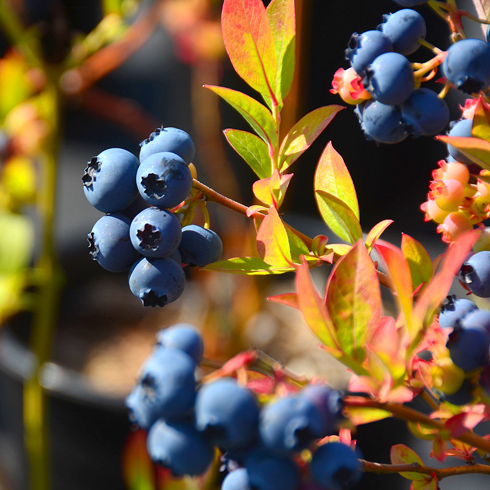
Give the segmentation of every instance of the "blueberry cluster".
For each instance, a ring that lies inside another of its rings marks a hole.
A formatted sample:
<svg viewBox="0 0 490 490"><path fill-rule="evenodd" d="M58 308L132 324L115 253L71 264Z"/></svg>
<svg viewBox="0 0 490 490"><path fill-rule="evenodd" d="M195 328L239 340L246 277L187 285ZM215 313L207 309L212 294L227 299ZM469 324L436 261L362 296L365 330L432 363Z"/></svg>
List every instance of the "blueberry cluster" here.
<svg viewBox="0 0 490 490"><path fill-rule="evenodd" d="M479 309L475 303L467 298L457 298L453 295L448 297L442 306L439 316L439 325L444 328L452 328L447 341L447 347L450 359L454 367L447 365L445 375L452 380L448 389L442 391L446 393L448 400L456 404L466 404L472 401L478 388L482 388L490 394L490 311ZM490 297L490 252L482 251L471 255L463 264L459 272L459 279L472 294L479 297Z"/></svg>
<svg viewBox="0 0 490 490"><path fill-rule="evenodd" d="M105 269L112 272L129 271L129 284L131 292L140 299L145 306L163 306L175 300L182 294L185 284L185 274L181 265L204 266L219 259L222 252L221 238L212 230L196 225L181 227L181 223L173 209L181 204L191 192L193 180L189 165L195 156L195 149L192 139L185 131L170 127L158 129L141 143L139 159L129 151L119 148L109 148L90 160L82 177L84 193L90 203L105 215L96 222L88 237L90 255ZM131 212L131 205L139 195L148 206L134 216Z"/></svg>
<svg viewBox="0 0 490 490"><path fill-rule="evenodd" d="M345 102L357 105L355 111L366 138L380 143L396 143L404 140L410 135L415 137L433 135L444 131L449 122L450 114L445 100L431 89L419 86L424 80L432 78L437 67L441 65L442 75L450 86L471 95L487 89L490 84L490 43L479 39L463 39L451 45L445 53L441 52L427 63L411 63L407 57L415 52L426 35L426 24L424 18L415 10L406 8L383 16L383 21L376 29L352 34L345 54L352 67L347 70L339 69L334 76L332 92L340 95ZM396 2L403 6L412 6L426 2L404 0Z"/></svg>
<svg viewBox="0 0 490 490"><path fill-rule="evenodd" d="M195 373L203 354L203 341L197 329L189 324L177 324L158 333L156 345L140 371L139 379L126 401L131 420L139 427L148 431L147 446L150 457L156 463L170 470L174 476L197 476L205 472L214 460L216 447L221 454L223 475L222 490L296 490L306 482L313 482L319 489L339 490L352 488L359 480L362 473L359 461L351 447L337 442L331 442L317 447L319 440L335 432L342 417L340 393L324 385L310 385L297 392L277 399L262 406L254 392L231 377L223 377L204 383L196 379ZM308 448L313 454L309 466L302 458L302 452Z"/></svg>

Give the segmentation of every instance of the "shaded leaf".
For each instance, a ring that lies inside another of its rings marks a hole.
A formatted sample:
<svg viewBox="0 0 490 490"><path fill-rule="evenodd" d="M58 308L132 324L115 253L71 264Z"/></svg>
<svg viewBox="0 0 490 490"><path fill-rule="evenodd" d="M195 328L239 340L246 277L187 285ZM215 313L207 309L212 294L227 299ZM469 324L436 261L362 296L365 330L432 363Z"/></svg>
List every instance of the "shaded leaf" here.
<svg viewBox="0 0 490 490"><path fill-rule="evenodd" d="M282 107L282 102L287 96L290 90L293 80L295 65L295 38L296 32L294 0L272 0L266 10L274 41L277 61L277 68L274 85L276 97L280 108Z"/></svg>
<svg viewBox="0 0 490 490"><path fill-rule="evenodd" d="M146 432L142 430L129 433L124 445L122 457L122 474L127 490L155 490L155 473L152 462L148 454L146 440Z"/></svg>
<svg viewBox="0 0 490 490"><path fill-rule="evenodd" d="M284 171L302 155L306 151L322 132L340 110L345 108L336 104L318 108L303 117L293 126L284 139L281 145L280 152L280 159L279 170Z"/></svg>
<svg viewBox="0 0 490 490"><path fill-rule="evenodd" d="M417 453L407 446L403 444L398 444L393 446L390 451L390 457L391 463L395 465L412 464L423 465L423 461ZM420 480L424 479L426 475L418 473L412 472L404 472L399 474L407 479L412 480Z"/></svg>
<svg viewBox="0 0 490 490"><path fill-rule="evenodd" d="M415 290L420 284L428 282L432 276L432 261L427 251L419 241L406 234L402 234L401 249L408 263L410 270L412 282L412 286Z"/></svg>
<svg viewBox="0 0 490 490"><path fill-rule="evenodd" d="M245 94L235 90L223 87L208 85L203 86L211 90L222 98L236 110L240 113L240 114L250 125L259 137L263 139L268 146L274 148L277 142L277 128L271 113L265 106L253 98Z"/></svg>
<svg viewBox="0 0 490 490"><path fill-rule="evenodd" d="M449 144L455 147L459 150L467 157L471 159L476 164L485 169L490 169L490 142L479 138L469 137L443 136L441 135L435 138L447 144Z"/></svg>
<svg viewBox="0 0 490 490"><path fill-rule="evenodd" d="M365 356L364 346L378 325L381 315L382 308L380 287L374 265L362 241L358 241L345 256L337 262L329 278L326 288L326 305L335 329L336 335L344 353L361 363Z"/></svg>
<svg viewBox="0 0 490 490"><path fill-rule="evenodd" d="M360 220L359 209L355 188L348 170L341 156L333 147L330 141L325 148L321 156L316 169L314 179L314 187L315 191L325 191L335 196L345 203L353 212L357 219ZM325 205L317 199L321 214Z"/></svg>
<svg viewBox="0 0 490 490"><path fill-rule="evenodd" d="M224 0L221 20L224 44L231 62L235 70L249 85L263 96L270 106L274 105L277 79L277 63L276 48L269 20L262 0Z"/></svg>
<svg viewBox="0 0 490 490"><path fill-rule="evenodd" d="M271 174L272 166L267 144L259 137L249 132L233 129L226 129L224 132L225 137L234 150L242 157L260 179L268 178Z"/></svg>
<svg viewBox="0 0 490 490"><path fill-rule="evenodd" d="M327 226L338 236L349 243L352 244L362 239L362 230L359 222L353 211L348 207L346 203L334 195L318 189L315 193L322 217Z"/></svg>
<svg viewBox="0 0 490 490"><path fill-rule="evenodd" d="M256 239L257 243L257 251L266 263L276 267L287 267L292 265L292 258L289 243L288 235L284 225L278 214L277 210L273 207L270 207L267 216L265 216L258 230Z"/></svg>
<svg viewBox="0 0 490 490"><path fill-rule="evenodd" d="M428 476L427 475L422 479L413 481L410 487L410 490L438 490L439 487L437 478Z"/></svg>
<svg viewBox="0 0 490 490"><path fill-rule="evenodd" d="M306 260L303 259L301 266L297 268L296 277L296 288L298 304L299 308L303 315L306 322L321 342L335 352L340 353L339 345L337 339L335 329L325 304L315 287L312 280Z"/></svg>

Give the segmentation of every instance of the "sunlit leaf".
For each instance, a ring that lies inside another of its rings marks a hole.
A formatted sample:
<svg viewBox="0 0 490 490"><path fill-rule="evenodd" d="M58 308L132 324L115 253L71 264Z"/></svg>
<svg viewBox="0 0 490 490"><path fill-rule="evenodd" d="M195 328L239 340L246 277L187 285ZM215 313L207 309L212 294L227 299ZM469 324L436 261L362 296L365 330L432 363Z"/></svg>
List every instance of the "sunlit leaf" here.
<svg viewBox="0 0 490 490"><path fill-rule="evenodd" d="M296 33L294 0L272 0L266 10L271 28L275 46L277 62L277 70L274 84L276 96L280 109L283 101L287 96L291 87L293 79L295 66L295 35Z"/></svg>
<svg viewBox="0 0 490 490"><path fill-rule="evenodd" d="M296 293L284 293L284 294L272 296L267 298L270 301L281 304L298 309L299 307L297 295Z"/></svg>
<svg viewBox="0 0 490 490"><path fill-rule="evenodd" d="M380 237L387 227L393 223L393 220L387 219L376 224L368 233L365 242L366 248L370 251L373 245Z"/></svg>
<svg viewBox="0 0 490 490"><path fill-rule="evenodd" d="M401 249L408 263L410 269L413 289L417 288L420 284L428 282L432 276L432 261L427 251L422 244L407 234L402 234Z"/></svg>
<svg viewBox="0 0 490 490"><path fill-rule="evenodd" d="M485 102L481 96L478 101L473 119L472 132L472 136L483 139L490 142L490 105L486 102Z"/></svg>
<svg viewBox="0 0 490 490"><path fill-rule="evenodd" d="M346 255L337 262L329 278L326 288L326 305L335 329L338 340L344 352L349 356L361 362L365 355L364 346L378 325L381 315L382 308L380 288L374 265L362 241L358 241Z"/></svg>
<svg viewBox="0 0 490 490"><path fill-rule="evenodd" d="M5 212L0 213L0 273L10 273L23 270L27 265L31 257L34 237L33 225L29 219L24 215Z"/></svg>
<svg viewBox="0 0 490 490"><path fill-rule="evenodd" d="M281 205L286 193L286 191L293 174L289 174L281 175L276 169L272 173L271 177L259 180L254 183L252 188L255 196L258 199L269 206L274 206L277 210Z"/></svg>
<svg viewBox="0 0 490 490"><path fill-rule="evenodd" d="M248 122L260 138L262 138L267 145L274 147L277 142L277 129L271 113L266 107L251 97L238 91L228 88L209 85L203 86L209 89L221 97L236 110L240 113L244 119Z"/></svg>
<svg viewBox="0 0 490 490"><path fill-rule="evenodd" d="M280 266L273 266L264 262L264 260L258 257L237 257L229 259L215 262L205 267L204 269L220 272L224 272L245 275L262 275L281 274L295 270L294 265Z"/></svg>
<svg viewBox="0 0 490 490"><path fill-rule="evenodd" d="M449 144L455 147L475 163L485 169L490 169L490 142L479 138L469 137L445 136L440 135L435 138L447 144Z"/></svg>
<svg viewBox="0 0 490 490"><path fill-rule="evenodd" d="M381 409L358 407L347 407L344 409L348 419L356 426L382 420L393 416L390 412Z"/></svg>
<svg viewBox="0 0 490 490"><path fill-rule="evenodd" d="M423 466L423 461L417 453L407 446L403 444L398 444L393 446L390 451L390 459L392 464L397 465L411 464L415 463ZM421 480L426 476L419 473L411 472L403 472L399 474L407 479L412 480Z"/></svg>
<svg viewBox="0 0 490 490"><path fill-rule="evenodd" d="M276 47L272 31L263 1L259 0L224 0L221 20L224 44L231 62L235 70L250 86L261 94L272 108L275 97L277 78L277 64Z"/></svg>
<svg viewBox="0 0 490 490"><path fill-rule="evenodd" d="M272 167L268 146L261 138L249 132L233 129L227 129L223 132L227 140L232 147L246 162L261 180L270 176Z"/></svg>
<svg viewBox="0 0 490 490"><path fill-rule="evenodd" d="M280 162L279 167L281 171L285 170L301 156L311 145L323 131L332 120L338 112L345 107L337 105L330 105L316 109L303 117L293 126L282 142L280 150Z"/></svg>
<svg viewBox="0 0 490 490"><path fill-rule="evenodd" d="M322 190L317 190L315 194L319 205L321 214L324 221L327 225L337 236L351 244L353 244L362 238L362 230L359 221L350 207L343 201L334 195Z"/></svg>
<svg viewBox="0 0 490 490"><path fill-rule="evenodd" d="M277 210L271 206L267 215L263 220L258 230L256 239L257 243L257 250L262 259L267 263L275 267L287 267L291 265L292 259L287 232L283 223L278 214Z"/></svg>
<svg viewBox="0 0 490 490"><path fill-rule="evenodd" d="M303 315L306 322L312 330L322 342L333 351L340 353L339 346L334 326L324 302L320 296L313 283L306 260L303 260L302 265L297 269L296 278L296 288L298 304L299 308Z"/></svg>

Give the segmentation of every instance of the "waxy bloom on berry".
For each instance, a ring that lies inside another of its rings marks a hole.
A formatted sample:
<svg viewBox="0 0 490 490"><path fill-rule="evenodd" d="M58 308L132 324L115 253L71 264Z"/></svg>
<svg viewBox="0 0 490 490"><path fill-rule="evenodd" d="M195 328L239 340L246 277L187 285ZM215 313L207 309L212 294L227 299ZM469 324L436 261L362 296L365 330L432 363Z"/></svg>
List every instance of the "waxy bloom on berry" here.
<svg viewBox="0 0 490 490"><path fill-rule="evenodd" d="M352 67L346 70L340 67L335 73L332 82L332 89L329 91L334 94L339 94L344 101L349 104L355 105L371 98L371 94L364 88L361 77L357 74Z"/></svg>

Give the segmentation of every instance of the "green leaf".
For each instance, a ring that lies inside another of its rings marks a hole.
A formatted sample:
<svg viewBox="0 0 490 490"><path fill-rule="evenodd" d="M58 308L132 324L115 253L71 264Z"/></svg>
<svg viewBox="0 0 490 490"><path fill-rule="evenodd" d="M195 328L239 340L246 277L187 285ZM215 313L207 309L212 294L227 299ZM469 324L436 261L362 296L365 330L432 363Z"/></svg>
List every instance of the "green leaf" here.
<svg viewBox="0 0 490 490"><path fill-rule="evenodd" d="M242 115L254 130L258 136L266 142L268 146L274 148L277 142L277 131L275 122L270 111L263 105L251 97L238 91L223 87L205 85L204 87L209 89L221 97Z"/></svg>
<svg viewBox="0 0 490 490"><path fill-rule="evenodd" d="M387 219L375 224L372 229L368 233L365 242L366 248L370 251L375 242L378 240L387 227L393 223L393 220Z"/></svg>
<svg viewBox="0 0 490 490"><path fill-rule="evenodd" d="M279 110L282 106L282 103L289 93L293 80L295 65L295 36L296 32L295 19L295 11L294 0L272 0L266 10L274 41L277 61L277 70L274 84L276 97L279 104Z"/></svg>
<svg viewBox="0 0 490 490"><path fill-rule="evenodd" d="M392 464L397 465L413 464L414 463L423 466L423 461L417 453L407 446L403 444L398 444L391 447L390 458ZM422 480L427 476L420 473L412 472L403 472L399 474L405 478L411 480Z"/></svg>
<svg viewBox="0 0 490 490"><path fill-rule="evenodd" d="M337 197L347 205L351 209L358 220L360 219L358 203L355 188L348 170L341 156L333 147L332 143L329 141L321 156L316 169L314 179L314 187L315 191L325 191ZM323 202L318 203L321 212L324 207Z"/></svg>
<svg viewBox="0 0 490 490"><path fill-rule="evenodd" d="M257 250L265 262L275 267L285 268L292 265L292 259L287 231L275 208L271 207L261 223L256 237L257 245Z"/></svg>
<svg viewBox="0 0 490 490"><path fill-rule="evenodd" d="M408 263L410 270L412 282L412 286L415 290L420 284L428 282L432 276L432 261L427 251L419 241L406 234L402 234L402 238L401 249Z"/></svg>
<svg viewBox="0 0 490 490"><path fill-rule="evenodd" d="M423 479L413 481L410 487L410 490L437 490L439 489L438 482L437 478L433 477L435 478L426 475Z"/></svg>
<svg viewBox="0 0 490 490"><path fill-rule="evenodd" d="M490 142L479 138L469 137L443 136L436 136L436 139L453 146L460 150L464 155L472 160L476 164L485 169L490 170Z"/></svg>
<svg viewBox="0 0 490 490"><path fill-rule="evenodd" d="M381 409L358 407L345 407L345 411L349 420L356 426L382 420L393 416L390 412Z"/></svg>
<svg viewBox="0 0 490 490"><path fill-rule="evenodd" d="M381 317L382 308L380 287L375 267L362 241L358 241L345 256L337 262L329 278L326 288L326 305L338 339L344 353L348 356L360 362L364 361L365 353L364 346L378 325Z"/></svg>
<svg viewBox="0 0 490 490"><path fill-rule="evenodd" d="M341 354L334 326L324 302L321 298L313 283L306 260L303 260L302 265L297 269L296 276L296 289L298 306L306 322L323 344L329 348L329 352L338 356Z"/></svg>
<svg viewBox="0 0 490 490"><path fill-rule="evenodd" d="M22 215L6 212L0 213L0 273L10 273L23 270L27 265L30 259L33 245L34 235L32 225L29 219Z"/></svg>
<svg viewBox="0 0 490 490"><path fill-rule="evenodd" d="M271 176L272 167L267 144L262 139L251 133L244 131L233 129L227 129L223 132L227 140L232 147L246 162L260 179L267 178Z"/></svg>
<svg viewBox="0 0 490 490"><path fill-rule="evenodd" d="M224 0L221 20L224 44L231 62L236 72L254 89L262 95L270 107L277 104L276 96L277 66L276 46L266 10L262 0Z"/></svg>
<svg viewBox="0 0 490 490"><path fill-rule="evenodd" d="M347 204L334 195L324 191L317 190L315 193L322 217L327 226L338 236L349 243L353 244L362 238L362 230L359 221L351 209Z"/></svg>
<svg viewBox="0 0 490 490"><path fill-rule="evenodd" d="M472 136L483 139L490 142L490 106L480 97L476 107L474 116L473 120L472 131Z"/></svg>
<svg viewBox="0 0 490 490"><path fill-rule="evenodd" d="M258 257L237 257L229 259L215 262L205 267L204 270L223 272L245 275L266 275L281 274L295 270L294 266L279 267L268 264L262 259Z"/></svg>
<svg viewBox="0 0 490 490"><path fill-rule="evenodd" d="M293 126L284 139L281 145L280 152L280 163L279 167L281 171L285 170L301 156L311 145L328 125L339 111L345 108L343 106L335 105L331 105L318 108L303 117Z"/></svg>

